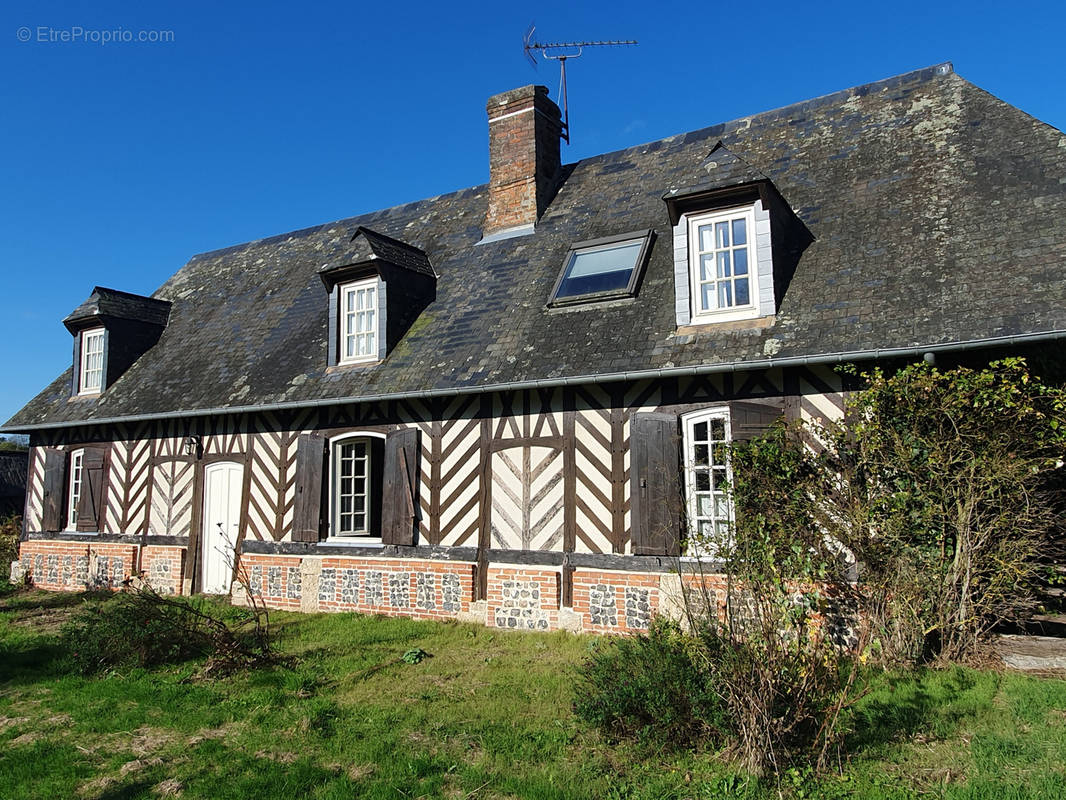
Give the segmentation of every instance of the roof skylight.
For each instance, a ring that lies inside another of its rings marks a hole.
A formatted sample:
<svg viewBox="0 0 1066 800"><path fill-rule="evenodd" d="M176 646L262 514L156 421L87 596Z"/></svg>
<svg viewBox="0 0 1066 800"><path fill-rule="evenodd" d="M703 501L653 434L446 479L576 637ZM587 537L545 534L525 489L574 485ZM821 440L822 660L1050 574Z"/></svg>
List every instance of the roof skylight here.
<svg viewBox="0 0 1066 800"><path fill-rule="evenodd" d="M634 295L650 242L652 231L644 231L578 243L571 247L551 299L550 305L558 305L626 297Z"/></svg>

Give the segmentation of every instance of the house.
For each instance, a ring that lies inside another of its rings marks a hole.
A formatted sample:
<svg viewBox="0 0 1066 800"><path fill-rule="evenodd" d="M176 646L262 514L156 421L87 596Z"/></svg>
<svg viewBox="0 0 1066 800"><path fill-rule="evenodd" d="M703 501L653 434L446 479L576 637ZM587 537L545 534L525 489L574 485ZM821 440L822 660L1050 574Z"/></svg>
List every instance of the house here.
<svg viewBox="0 0 1066 800"><path fill-rule="evenodd" d="M824 418L841 414L845 386L834 368L844 362L890 365L925 357L949 363L1060 349L1066 330L1066 136L960 78L946 63L802 103L569 164L560 162L560 112L543 87L523 87L489 99L489 184L196 256L149 298L98 287L66 320L73 346L70 367L4 426L31 437L31 469L19 569L50 590L117 584L137 571L168 592L256 593L271 607L475 619L491 626L617 632L641 630L679 599L686 529L727 525L729 468L721 444L753 436L779 417ZM684 494L684 515L669 501Z"/></svg>
<svg viewBox="0 0 1066 800"><path fill-rule="evenodd" d="M27 479L28 455L26 451L0 451L0 522L13 515L21 515L25 506Z"/></svg>

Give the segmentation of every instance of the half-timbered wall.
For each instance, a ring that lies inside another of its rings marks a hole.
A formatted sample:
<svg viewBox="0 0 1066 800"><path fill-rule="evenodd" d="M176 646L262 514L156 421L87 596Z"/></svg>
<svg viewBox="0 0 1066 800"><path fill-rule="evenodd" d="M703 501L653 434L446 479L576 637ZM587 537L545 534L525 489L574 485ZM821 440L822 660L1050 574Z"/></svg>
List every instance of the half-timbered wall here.
<svg viewBox="0 0 1066 800"><path fill-rule="evenodd" d="M197 521L199 475L205 463L230 459L245 466L241 538L269 542L291 541L296 483L296 444L301 434L317 430L328 436L357 431L383 432L396 427L415 427L420 433L419 498L419 544L614 554L630 553L630 418L634 412L665 409L678 413L739 399L775 399L787 415L817 422L838 417L844 410L839 380L830 372L770 370L740 375L730 373L681 379L470 395L431 401L399 401L287 413L246 414L193 420L119 425L106 430L75 429L35 435L31 454L25 519L27 531L42 531L44 469L41 446L75 449L86 444L104 444L108 450L103 533L145 536L188 537ZM186 454L185 437L198 436L201 452Z"/></svg>
<svg viewBox="0 0 1066 800"><path fill-rule="evenodd" d="M655 613L672 613L680 592L667 560L634 555L631 486L631 420L636 413L656 412L660 421L728 403L734 438L750 438L780 414L818 424L843 415L843 387L831 371L767 371L406 401L73 429L35 435L32 440L23 543L18 567L44 588L118 587L137 571L164 592L183 593L198 589L204 468L227 460L243 466L238 552L246 580L235 596L249 589L273 607L309 610L354 610L426 616L461 616L502 627L625 632L644 630ZM294 541L299 496L309 443L360 432L382 435L401 429L417 429L416 546L390 554L320 549L305 540L315 523L303 519L301 541ZM55 472L65 454L82 447L105 452L99 534L44 531L45 520L57 516L44 486L59 487Z"/></svg>

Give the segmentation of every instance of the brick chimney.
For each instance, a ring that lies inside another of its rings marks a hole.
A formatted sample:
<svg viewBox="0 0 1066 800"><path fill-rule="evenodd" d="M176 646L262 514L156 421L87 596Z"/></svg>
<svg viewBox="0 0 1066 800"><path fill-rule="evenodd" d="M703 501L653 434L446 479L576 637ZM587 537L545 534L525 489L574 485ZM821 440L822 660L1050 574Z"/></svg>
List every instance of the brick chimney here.
<svg viewBox="0 0 1066 800"><path fill-rule="evenodd" d="M511 229L535 224L554 197L560 170L561 113L557 105L548 98L548 89L543 86L530 85L493 96L488 102L490 167L489 206L483 232L485 237Z"/></svg>

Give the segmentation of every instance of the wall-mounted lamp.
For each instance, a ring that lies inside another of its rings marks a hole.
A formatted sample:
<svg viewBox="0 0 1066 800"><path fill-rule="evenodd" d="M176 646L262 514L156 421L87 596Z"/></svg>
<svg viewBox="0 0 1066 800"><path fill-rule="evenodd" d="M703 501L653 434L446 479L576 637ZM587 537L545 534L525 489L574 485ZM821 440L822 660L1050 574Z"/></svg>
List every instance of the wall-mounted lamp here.
<svg viewBox="0 0 1066 800"><path fill-rule="evenodd" d="M198 435L192 435L185 437L183 445L186 455L198 458L201 456L202 452L202 446L201 448L202 438Z"/></svg>

